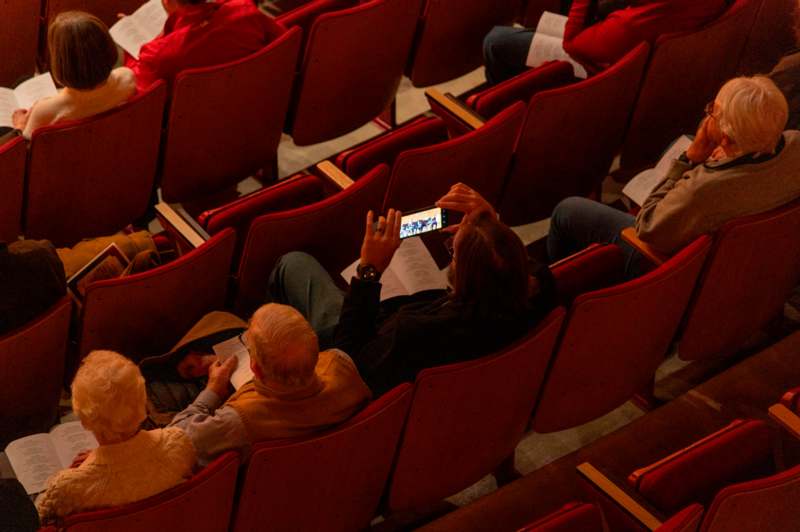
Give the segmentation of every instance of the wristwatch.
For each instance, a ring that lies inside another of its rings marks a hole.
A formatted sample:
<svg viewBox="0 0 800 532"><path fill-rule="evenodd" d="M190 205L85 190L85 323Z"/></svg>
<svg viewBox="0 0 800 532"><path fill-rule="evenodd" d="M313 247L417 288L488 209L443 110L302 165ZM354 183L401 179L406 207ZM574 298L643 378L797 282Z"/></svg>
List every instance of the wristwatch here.
<svg viewBox="0 0 800 532"><path fill-rule="evenodd" d="M373 265L369 264L359 264L356 271L357 275L360 280L370 282L376 282L380 280L381 274Z"/></svg>

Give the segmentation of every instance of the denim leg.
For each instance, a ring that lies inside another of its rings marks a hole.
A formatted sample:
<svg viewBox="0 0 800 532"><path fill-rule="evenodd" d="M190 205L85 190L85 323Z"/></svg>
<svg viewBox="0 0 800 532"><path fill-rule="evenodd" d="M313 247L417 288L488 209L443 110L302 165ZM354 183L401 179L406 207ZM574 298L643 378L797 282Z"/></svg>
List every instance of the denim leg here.
<svg viewBox="0 0 800 532"><path fill-rule="evenodd" d="M313 256L300 252L290 252L279 259L270 275L268 289L268 299L274 302L290 305L302 313L307 319L318 336L321 350L329 348L333 340L334 331L339 319L345 294L336 285L328 273Z"/></svg>
<svg viewBox="0 0 800 532"><path fill-rule="evenodd" d="M503 26L495 26L486 36L483 43L484 61L486 68L486 77L489 84L493 85L511 78L527 70L525 63L533 36L533 32L529 30Z"/></svg>
<svg viewBox="0 0 800 532"><path fill-rule="evenodd" d="M628 278L635 277L639 272L639 255L636 250L620 239L620 233L624 228L634 226L634 216L603 204L583 197L569 197L559 203L555 208L551 217L551 223L547 239L548 255L551 261L556 261L579 251L594 243L609 243L619 245L625 256L625 271Z"/></svg>

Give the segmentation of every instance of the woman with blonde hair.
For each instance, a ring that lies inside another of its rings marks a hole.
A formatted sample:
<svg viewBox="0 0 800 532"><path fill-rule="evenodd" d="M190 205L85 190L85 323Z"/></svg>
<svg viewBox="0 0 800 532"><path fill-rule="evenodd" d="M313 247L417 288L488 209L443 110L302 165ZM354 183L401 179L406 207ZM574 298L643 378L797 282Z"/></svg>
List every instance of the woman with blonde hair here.
<svg viewBox="0 0 800 532"><path fill-rule="evenodd" d="M94 434L99 446L84 457L79 455L72 468L60 472L48 481L48 488L37 498L36 507L43 522L81 511L124 504L150 497L181 482L191 474L196 458L192 443L181 429L174 428L144 431L139 428L146 415L146 396L144 380L137 366L120 354L110 351L94 351L85 358L72 383L72 400L73 408L83 426Z"/></svg>
<svg viewBox="0 0 800 532"><path fill-rule="evenodd" d="M19 109L14 112L12 121L15 128L22 131L24 137L29 139L36 128L64 120L86 118L113 108L128 100L137 91L134 72L127 67L113 68L119 58L117 48L104 23L94 16L80 11L61 12L51 24L48 30L48 45L51 73L55 81L64 87L56 95L40 99L29 109Z"/></svg>

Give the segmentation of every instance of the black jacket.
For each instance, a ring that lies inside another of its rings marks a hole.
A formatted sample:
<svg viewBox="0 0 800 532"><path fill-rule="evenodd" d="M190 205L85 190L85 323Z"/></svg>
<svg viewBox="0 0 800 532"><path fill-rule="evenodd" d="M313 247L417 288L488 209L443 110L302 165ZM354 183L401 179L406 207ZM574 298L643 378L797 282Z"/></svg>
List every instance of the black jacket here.
<svg viewBox="0 0 800 532"><path fill-rule="evenodd" d="M391 299L380 304L380 283L352 279L349 291L345 297L333 345L351 355L364 379L376 397L400 383L413 381L421 369L474 359L491 354L520 338L552 310L556 304L555 283L547 266L539 266L534 273L540 284L539 293L531 300L528 312L517 316L495 316L489 319L476 316L474 310L453 301L446 291L436 290Z"/></svg>

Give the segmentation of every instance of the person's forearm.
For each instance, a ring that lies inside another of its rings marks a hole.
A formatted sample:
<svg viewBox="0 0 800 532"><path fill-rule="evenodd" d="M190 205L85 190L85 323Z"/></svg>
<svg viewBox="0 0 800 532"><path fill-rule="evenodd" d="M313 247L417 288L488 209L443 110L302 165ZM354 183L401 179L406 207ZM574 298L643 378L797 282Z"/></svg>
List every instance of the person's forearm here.
<svg viewBox="0 0 800 532"><path fill-rule="evenodd" d="M212 416L217 408L222 404L222 400L215 392L205 389L197 396L192 404L176 415L168 426L172 427L174 426L186 430L187 426L197 417L207 417Z"/></svg>
<svg viewBox="0 0 800 532"><path fill-rule="evenodd" d="M338 324L336 328L334 344L345 352L352 356L360 350L375 334L377 316L380 308L380 298L381 284L376 282L368 282L353 278L349 289L344 300Z"/></svg>
<svg viewBox="0 0 800 532"><path fill-rule="evenodd" d="M685 173L691 169L691 165L675 160L672 165L666 177L658 187L648 196L636 218L634 225L638 235L641 239L664 253L671 253L683 240L683 229L690 223L691 203L693 195L691 183L684 177Z"/></svg>
<svg viewBox="0 0 800 532"><path fill-rule="evenodd" d="M591 11L592 5L597 0L575 0L570 9L567 22L565 27L564 38L565 42L572 39L585 29L589 22L588 19Z"/></svg>

